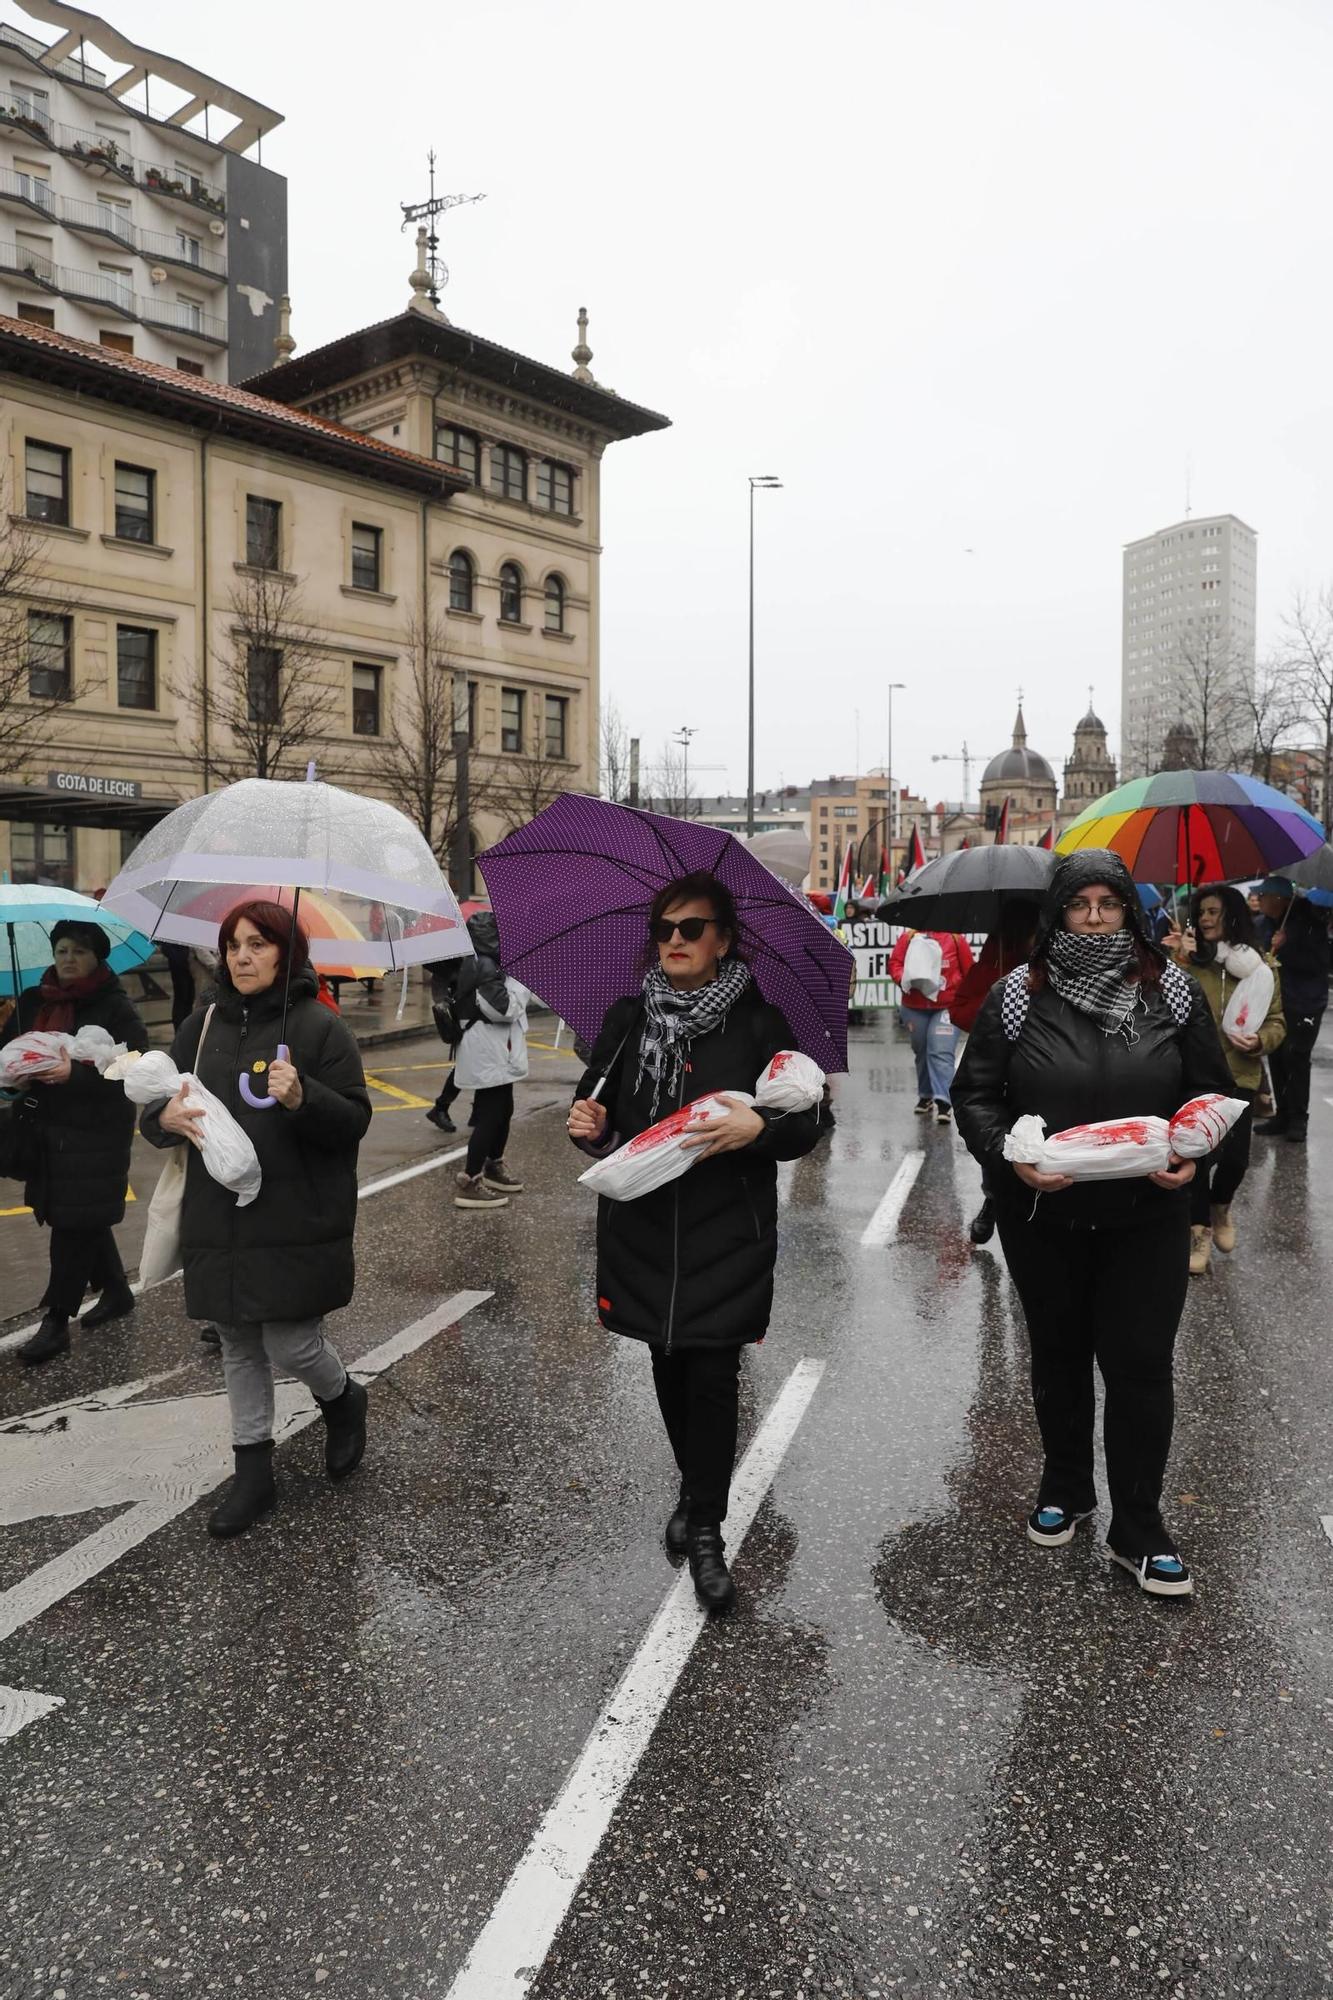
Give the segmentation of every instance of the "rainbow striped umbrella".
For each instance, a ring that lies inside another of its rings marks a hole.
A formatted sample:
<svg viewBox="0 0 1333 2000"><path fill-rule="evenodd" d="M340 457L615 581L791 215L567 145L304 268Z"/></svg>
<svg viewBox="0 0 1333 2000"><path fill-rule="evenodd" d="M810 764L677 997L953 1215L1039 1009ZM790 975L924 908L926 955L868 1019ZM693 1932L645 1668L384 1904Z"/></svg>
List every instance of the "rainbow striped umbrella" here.
<svg viewBox="0 0 1333 2000"><path fill-rule="evenodd" d="M1277 873L1321 848L1325 830L1293 800L1256 778L1239 773L1171 771L1126 783L1088 807L1058 839L1057 850L1065 855L1086 848L1108 848L1124 859L1136 881L1170 882L1181 888Z"/></svg>

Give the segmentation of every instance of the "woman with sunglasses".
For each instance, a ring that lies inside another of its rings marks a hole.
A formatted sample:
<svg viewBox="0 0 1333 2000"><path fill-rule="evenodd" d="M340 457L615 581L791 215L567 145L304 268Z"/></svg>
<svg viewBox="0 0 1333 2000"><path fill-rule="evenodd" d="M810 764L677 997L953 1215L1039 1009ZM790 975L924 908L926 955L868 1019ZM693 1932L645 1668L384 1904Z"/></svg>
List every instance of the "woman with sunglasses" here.
<svg viewBox="0 0 1333 2000"><path fill-rule="evenodd" d="M776 1162L809 1153L819 1136L819 1111L781 1115L739 1104L692 1143L701 1156L683 1177L632 1202L598 1201L597 1298L601 1324L650 1348L657 1401L680 1474L679 1498L664 1531L668 1553L689 1558L697 1596L713 1613L729 1610L735 1596L722 1534L736 1449L739 1363L743 1346L764 1339L771 1309L777 1244ZM750 1092L774 1055L794 1042L782 1011L765 1002L739 949L740 928L733 897L715 877L698 872L660 890L647 912L647 968L639 993L612 1004L569 1113L568 1132L581 1149L601 1157L692 1101L717 1091Z"/></svg>
<svg viewBox="0 0 1333 2000"><path fill-rule="evenodd" d="M1105 1385L1104 1441L1112 1512L1107 1535L1109 1553L1152 1595L1188 1595L1193 1583L1159 1510L1173 1423L1172 1351L1188 1287L1191 1161L1145 1178L1081 1182L1005 1160L1002 1142L1019 1116L1036 1113L1052 1133L1077 1125L1148 1114L1170 1117L1189 1099L1207 1091L1230 1095L1231 1081L1203 990L1150 939L1135 886L1117 855L1089 849L1063 860L1051 882L1029 961L998 984L982 1006L952 1093L961 1133L994 1191L1001 1245L1028 1324L1035 1406L1045 1466L1026 1532L1039 1547L1064 1547L1097 1507L1093 1476L1094 1361Z"/></svg>

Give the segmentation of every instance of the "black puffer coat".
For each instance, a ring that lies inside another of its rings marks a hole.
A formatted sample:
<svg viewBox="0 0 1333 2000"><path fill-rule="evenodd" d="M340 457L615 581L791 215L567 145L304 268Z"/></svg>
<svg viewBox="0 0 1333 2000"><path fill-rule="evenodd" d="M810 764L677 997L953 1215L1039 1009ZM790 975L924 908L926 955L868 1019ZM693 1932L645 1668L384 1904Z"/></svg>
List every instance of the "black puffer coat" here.
<svg viewBox="0 0 1333 2000"><path fill-rule="evenodd" d="M210 1177L197 1150L190 1149L181 1230L187 1313L232 1324L303 1319L325 1314L349 1302L354 1288L353 1235L357 1210L357 1152L372 1115L358 1045L343 1020L315 999L316 976L307 970L293 979L285 1038L304 1090L298 1110L249 1108L240 1094L239 1077L247 1070L254 1094L264 1095L264 1071L277 1055L282 1001L280 983L245 1001L222 975L204 1048L197 1051L206 1011L198 1008L181 1027L171 1048L179 1070L192 1071L226 1105L254 1143L264 1178L256 1201L239 1209L234 1195ZM188 1143L161 1130L160 1104L146 1109L140 1124L145 1137L160 1146Z"/></svg>
<svg viewBox="0 0 1333 2000"><path fill-rule="evenodd" d="M92 1065L75 1062L69 1081L55 1086L35 1082L16 1108L33 1142L38 1163L24 1186L24 1198L39 1222L61 1228L86 1229L114 1226L124 1218L135 1111L119 1082L106 1082ZM147 1047L148 1033L140 1015L113 974L97 992L74 1002L74 1031L90 1025L105 1028L116 1041L139 1051ZM44 999L35 988L24 991L0 1038L0 1045L33 1029Z"/></svg>
<svg viewBox="0 0 1333 2000"><path fill-rule="evenodd" d="M631 1202L599 1201L597 1290L599 1316L608 1329L667 1349L742 1344L763 1338L771 1311L777 1243L776 1162L808 1154L819 1137L819 1111L784 1115L765 1114L766 1132L750 1147L703 1161L666 1186ZM678 1104L660 1107L658 1116L716 1090L753 1090L759 1075L778 1051L795 1046L785 1017L750 986L717 1030L688 1043ZM585 1098L610 1067L602 1099L608 1106L608 1139L602 1152L627 1141L653 1124L651 1084L636 1089L643 1021L642 1001L636 998L615 1003L609 1011L576 1096Z"/></svg>
<svg viewBox="0 0 1333 2000"><path fill-rule="evenodd" d="M1181 1026L1159 985L1147 985L1132 1022L1137 1039L1129 1046L1123 1034L1105 1034L1095 1019L1061 999L1048 983L1030 996L1021 1032L1010 1041L1004 1023L1005 982L994 988L981 1008L951 1091L956 1120L968 1148L986 1170L987 1186L1002 1209L1031 1218L1038 1226L1105 1228L1145 1223L1188 1201L1188 1190L1163 1190L1145 1178L1082 1183L1060 1193L1043 1193L1038 1200L1002 1155L1003 1140L1020 1115L1039 1114L1050 1134L1078 1124L1143 1115L1172 1116L1189 1098L1208 1092L1236 1094L1203 988L1189 978L1189 1011ZM1096 881L1114 889L1125 899L1129 927L1142 939L1147 936L1135 887L1119 859L1100 851L1071 856L1054 875L1033 953L1037 965L1066 900Z"/></svg>

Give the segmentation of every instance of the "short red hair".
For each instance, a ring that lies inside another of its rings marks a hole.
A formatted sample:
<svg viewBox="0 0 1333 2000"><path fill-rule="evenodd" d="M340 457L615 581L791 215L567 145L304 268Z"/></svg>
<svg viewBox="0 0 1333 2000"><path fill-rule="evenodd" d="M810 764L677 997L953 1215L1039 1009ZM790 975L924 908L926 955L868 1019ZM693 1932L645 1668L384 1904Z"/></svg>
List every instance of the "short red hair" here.
<svg viewBox="0 0 1333 2000"><path fill-rule="evenodd" d="M294 930L291 910L276 902L265 899L253 899L239 904L229 911L219 926L218 941L222 962L221 969L225 978L226 951L242 921L247 919L267 942L277 945L280 951L278 978L285 977L289 950L293 976L305 970L309 963L308 940L298 917Z"/></svg>

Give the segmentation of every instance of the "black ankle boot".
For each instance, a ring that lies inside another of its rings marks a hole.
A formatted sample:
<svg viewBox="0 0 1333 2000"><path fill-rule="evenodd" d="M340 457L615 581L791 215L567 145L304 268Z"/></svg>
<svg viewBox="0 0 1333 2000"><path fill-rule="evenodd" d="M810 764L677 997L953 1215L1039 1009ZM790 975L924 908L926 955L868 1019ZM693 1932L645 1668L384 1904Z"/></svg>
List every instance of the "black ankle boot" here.
<svg viewBox="0 0 1333 2000"><path fill-rule="evenodd" d="M24 1367L37 1366L70 1350L70 1342L67 1315L48 1310L40 1323L37 1333L18 1350L19 1360Z"/></svg>
<svg viewBox="0 0 1333 2000"><path fill-rule="evenodd" d="M317 1398L327 1429L325 1457L326 1469L331 1480L336 1483L352 1474L361 1462L366 1444L366 1420L368 1397L366 1389L348 1376L343 1390L338 1397L326 1401Z"/></svg>
<svg viewBox="0 0 1333 2000"><path fill-rule="evenodd" d="M95 1306L83 1315L79 1323L82 1331L90 1331L132 1312L137 1302L127 1282L123 1278L103 1290Z"/></svg>
<svg viewBox="0 0 1333 2000"><path fill-rule="evenodd" d="M712 1614L724 1613L733 1606L736 1596L735 1587L725 1560L725 1545L719 1523L691 1525L688 1535L689 1564L697 1599Z"/></svg>
<svg viewBox="0 0 1333 2000"><path fill-rule="evenodd" d="M684 1557L688 1550L687 1496L682 1482L677 1504L666 1525L664 1536L664 1544L668 1555L674 1558Z"/></svg>
<svg viewBox="0 0 1333 2000"><path fill-rule="evenodd" d="M235 1472L222 1500L208 1519L207 1530L214 1538L227 1539L243 1533L275 1507L276 1489L272 1467L273 1440L267 1440L260 1443L234 1447Z"/></svg>
<svg viewBox="0 0 1333 2000"><path fill-rule="evenodd" d="M994 1202L988 1195L971 1222L969 1229L970 1240L975 1244L982 1245L990 1241L995 1232L996 1222Z"/></svg>

